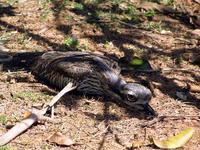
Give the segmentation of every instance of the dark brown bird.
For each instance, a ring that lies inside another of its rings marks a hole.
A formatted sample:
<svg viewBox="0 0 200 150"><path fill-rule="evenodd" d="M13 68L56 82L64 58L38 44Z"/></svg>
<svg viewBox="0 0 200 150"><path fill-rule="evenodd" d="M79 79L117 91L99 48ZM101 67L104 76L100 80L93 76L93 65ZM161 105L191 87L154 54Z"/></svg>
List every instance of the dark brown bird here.
<svg viewBox="0 0 200 150"><path fill-rule="evenodd" d="M111 98L113 97L122 102L132 107L136 107L145 111L149 115L155 116L156 112L153 109L149 104L149 102L151 99L152 95L151 91L147 88L139 84L135 83L127 83L120 78L120 68L116 62L110 58L92 53L84 52L77 52L73 51L69 52L57 52L53 51L51 52L47 52L40 56L33 65L32 69L32 73L38 77L47 81L52 85L56 86L59 89L61 89L70 82L77 86L77 91L85 94L90 95L107 96Z"/></svg>

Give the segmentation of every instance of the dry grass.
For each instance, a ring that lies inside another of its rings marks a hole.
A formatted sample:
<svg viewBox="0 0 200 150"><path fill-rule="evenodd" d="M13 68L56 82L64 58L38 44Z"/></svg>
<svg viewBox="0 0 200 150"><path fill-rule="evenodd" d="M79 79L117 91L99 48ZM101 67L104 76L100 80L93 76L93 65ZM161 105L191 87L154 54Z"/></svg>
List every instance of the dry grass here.
<svg viewBox="0 0 200 150"><path fill-rule="evenodd" d="M0 24L0 39L5 43L3 44L13 52L17 52L21 50L32 51L39 51L60 50L65 51L75 49L101 52L114 53L119 57L133 53L138 56L142 56L148 59L153 68L164 68L169 67L188 68L188 72L174 72L155 74L124 74L124 78L128 80L139 80L146 78L152 81L155 88L156 97L152 99L152 105L157 111L160 116L167 116L163 119L146 120L143 115L137 112L127 112L127 110L111 102L106 102L101 99L97 100L73 95L66 96L63 100L56 108L56 123L47 123L34 126L26 132L15 139L7 146L0 149L78 149L94 150L101 149L111 150L118 149L131 149L133 141L144 140L143 146L135 149L142 150L151 150L156 149L149 140L150 137L164 138L174 134L187 127L194 127L196 131L191 141L181 149L187 150L189 149L196 150L200 149L200 93L189 93L188 100L184 101L180 100L176 97L175 92L190 83L199 84L200 71L199 67L192 64L182 58L182 54L186 52L199 53L198 48L198 41L195 37L189 36L193 29L178 18L173 18L160 14L155 16L154 27L148 20L143 18L141 24L137 24L136 28L125 26L114 20L108 20L92 21L95 19L93 10L85 4L83 8L79 5L71 3L58 9L55 3L48 3L43 0L39 3L35 0L31 0L23 2L14 4L11 8L6 5L6 1L0 3L0 7L7 8L1 17ZM49 100L54 95L48 87L36 80L29 72L19 70L12 72L0 72L0 134L6 132L5 125L13 124L22 119L23 113L34 105L41 104ZM50 144L45 140L56 131L61 132L70 136L79 144L68 147L62 147ZM98 5L99 13L105 9L104 18L111 17L107 10L112 4L107 3ZM77 39L78 44L73 45L73 42L66 41L69 37ZM170 30L169 34L161 34L161 30ZM160 26L159 21L166 25ZM144 29L146 23L148 30ZM116 16L119 18L124 16ZM196 72L189 70L197 70Z"/></svg>

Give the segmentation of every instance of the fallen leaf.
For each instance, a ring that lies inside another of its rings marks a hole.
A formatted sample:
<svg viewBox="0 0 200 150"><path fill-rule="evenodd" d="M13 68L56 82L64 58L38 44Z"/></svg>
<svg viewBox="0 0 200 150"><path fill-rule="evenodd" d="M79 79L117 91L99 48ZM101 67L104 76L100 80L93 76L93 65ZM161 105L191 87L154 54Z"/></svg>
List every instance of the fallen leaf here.
<svg viewBox="0 0 200 150"><path fill-rule="evenodd" d="M61 134L63 133L57 132L56 132L48 138L47 141L51 143L55 143L59 145L63 145L68 146L75 144L75 142L70 138L67 136Z"/></svg>
<svg viewBox="0 0 200 150"><path fill-rule="evenodd" d="M23 117L25 119L29 117L31 117L29 116L33 113L29 111L25 111L27 112L24 112Z"/></svg>
<svg viewBox="0 0 200 150"><path fill-rule="evenodd" d="M141 59L136 57L134 58L130 61L131 66L132 65L143 65L144 62L143 59Z"/></svg>
<svg viewBox="0 0 200 150"><path fill-rule="evenodd" d="M153 143L158 147L164 149L171 149L178 148L183 146L191 139L193 134L195 130L192 128L187 128L176 135L165 140L160 141L160 140L153 139Z"/></svg>

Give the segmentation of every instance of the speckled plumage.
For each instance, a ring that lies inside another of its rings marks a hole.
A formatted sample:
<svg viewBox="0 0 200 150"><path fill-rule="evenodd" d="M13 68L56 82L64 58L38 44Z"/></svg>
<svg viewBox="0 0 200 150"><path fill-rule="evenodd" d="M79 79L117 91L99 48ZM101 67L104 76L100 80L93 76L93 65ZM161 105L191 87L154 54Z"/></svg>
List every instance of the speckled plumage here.
<svg viewBox="0 0 200 150"><path fill-rule="evenodd" d="M47 81L52 85L56 86L58 89L62 89L64 87L70 82L77 86L76 90L82 93L92 95L105 96L121 102L126 104L132 107L136 107L141 109L146 110L147 114L155 115L154 111L148 103L151 99L152 95L149 89L139 84L135 83L127 83L120 78L120 68L117 63L113 60L109 58L104 56L86 52L57 52L53 51L51 52L47 52L38 58L37 58L35 62L32 66L32 73L38 77Z"/></svg>
<svg viewBox="0 0 200 150"><path fill-rule="evenodd" d="M72 82L77 86L77 90L87 94L91 94L102 95L106 94L107 90L112 90L115 83L119 80L120 68L116 62L104 56L91 53L83 52L58 52L52 51L54 52L49 52L45 53L41 56L39 58L33 66L32 69L33 74L41 78L47 80L51 84L55 86L61 90L68 82Z"/></svg>

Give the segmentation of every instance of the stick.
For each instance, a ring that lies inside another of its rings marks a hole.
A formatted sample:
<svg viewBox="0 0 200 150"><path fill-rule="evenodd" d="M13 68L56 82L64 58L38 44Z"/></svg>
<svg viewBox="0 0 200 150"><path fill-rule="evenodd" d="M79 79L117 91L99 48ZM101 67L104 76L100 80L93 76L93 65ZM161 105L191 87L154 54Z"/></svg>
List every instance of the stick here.
<svg viewBox="0 0 200 150"><path fill-rule="evenodd" d="M196 72L200 72L200 70L195 69L191 69L177 68L171 68L159 69L153 70L147 69L148 70L143 69L145 70L141 69L127 68L122 68L122 71L131 71L136 72L151 73L161 73L166 72L179 71L186 72L191 71Z"/></svg>
<svg viewBox="0 0 200 150"><path fill-rule="evenodd" d="M31 114L25 119L18 123L13 127L6 133L0 137L0 146L2 146L8 143L16 137L28 129L36 122L45 118L45 116L44 116L49 108L52 108L61 97L68 92L73 90L77 87L75 85L74 87L72 83L68 83L58 94L54 97L53 98L46 106L46 107L41 110L37 110L37 109L32 110Z"/></svg>
<svg viewBox="0 0 200 150"><path fill-rule="evenodd" d="M161 121L163 121L167 118L168 119L169 118L173 120L177 120L189 118L189 119L198 120L199 121L200 120L200 116L199 115L189 116L191 115L181 116L167 116L163 115L165 116L159 116L153 120L149 122L146 124L144 124L140 125L144 128L145 127L149 127Z"/></svg>
<svg viewBox="0 0 200 150"><path fill-rule="evenodd" d="M22 121L18 123L13 127L6 133L0 137L0 146L2 146L6 144L16 137L23 132L32 126L32 124L38 121L38 117L37 115L32 113L27 119L23 120Z"/></svg>

